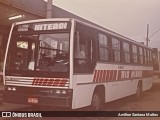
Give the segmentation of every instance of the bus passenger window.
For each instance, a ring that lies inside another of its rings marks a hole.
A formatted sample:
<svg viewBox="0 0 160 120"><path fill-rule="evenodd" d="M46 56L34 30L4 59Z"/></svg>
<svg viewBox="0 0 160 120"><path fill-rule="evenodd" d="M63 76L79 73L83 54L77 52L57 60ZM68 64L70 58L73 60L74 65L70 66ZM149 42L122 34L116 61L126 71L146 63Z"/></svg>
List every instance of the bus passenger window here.
<svg viewBox="0 0 160 120"><path fill-rule="evenodd" d="M116 62L120 62L121 58L120 51L120 41L118 39L112 38L112 42L113 56L113 61Z"/></svg>
<svg viewBox="0 0 160 120"><path fill-rule="evenodd" d="M130 63L131 62L131 58L130 53L129 43L125 42L123 42L123 46L124 60L125 63Z"/></svg>
<svg viewBox="0 0 160 120"><path fill-rule="evenodd" d="M109 61L110 59L110 54L109 47L109 43L108 36L105 35L100 33L99 36L99 60L104 61Z"/></svg>
<svg viewBox="0 0 160 120"><path fill-rule="evenodd" d="M138 50L136 45L132 45L132 62L134 63L138 63Z"/></svg>
<svg viewBox="0 0 160 120"><path fill-rule="evenodd" d="M143 64L143 59L144 61L143 56L143 51L142 47L139 47L139 56L140 64Z"/></svg>

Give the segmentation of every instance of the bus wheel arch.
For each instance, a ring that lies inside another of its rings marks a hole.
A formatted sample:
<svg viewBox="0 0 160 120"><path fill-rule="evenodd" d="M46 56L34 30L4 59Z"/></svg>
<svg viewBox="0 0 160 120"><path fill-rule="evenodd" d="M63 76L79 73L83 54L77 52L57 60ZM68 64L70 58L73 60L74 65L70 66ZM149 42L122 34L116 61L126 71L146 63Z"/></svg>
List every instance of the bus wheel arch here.
<svg viewBox="0 0 160 120"><path fill-rule="evenodd" d="M142 80L138 80L140 81L138 82L136 91L135 95L135 99L138 100L141 98L143 89Z"/></svg>
<svg viewBox="0 0 160 120"><path fill-rule="evenodd" d="M92 97L91 104L91 109L94 110L98 110L102 108L105 102L105 86L103 85L99 85L95 87Z"/></svg>

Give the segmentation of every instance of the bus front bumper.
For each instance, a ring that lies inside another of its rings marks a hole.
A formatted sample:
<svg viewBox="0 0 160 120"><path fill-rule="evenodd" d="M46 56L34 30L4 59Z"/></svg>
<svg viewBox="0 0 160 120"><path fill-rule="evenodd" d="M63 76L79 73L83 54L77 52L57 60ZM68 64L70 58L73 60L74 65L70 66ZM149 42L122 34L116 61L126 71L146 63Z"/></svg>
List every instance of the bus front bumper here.
<svg viewBox="0 0 160 120"><path fill-rule="evenodd" d="M33 94L19 93L21 92L9 91L5 90L3 94L3 102L12 103L20 104L35 105L44 105L44 106L46 105L58 107L62 107L71 108L72 104L72 93L70 93L67 95L47 95Z"/></svg>

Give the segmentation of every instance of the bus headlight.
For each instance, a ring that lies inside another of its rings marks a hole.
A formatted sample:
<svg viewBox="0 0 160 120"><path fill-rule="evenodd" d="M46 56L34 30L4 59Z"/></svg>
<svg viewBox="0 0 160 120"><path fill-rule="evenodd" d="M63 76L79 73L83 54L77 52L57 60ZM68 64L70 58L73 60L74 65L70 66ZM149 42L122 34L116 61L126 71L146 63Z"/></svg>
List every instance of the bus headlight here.
<svg viewBox="0 0 160 120"><path fill-rule="evenodd" d="M7 87L7 90L10 91L12 90L11 87Z"/></svg>
<svg viewBox="0 0 160 120"><path fill-rule="evenodd" d="M64 96L72 94L72 90L64 89L42 89L41 91L40 89L40 94L43 95L48 95L55 96L53 95L58 96L62 96L60 95ZM13 92L13 89L12 90Z"/></svg>
<svg viewBox="0 0 160 120"><path fill-rule="evenodd" d="M12 91L16 91L16 87L12 87Z"/></svg>
<svg viewBox="0 0 160 120"><path fill-rule="evenodd" d="M10 91L16 91L16 87L7 87L7 90Z"/></svg>

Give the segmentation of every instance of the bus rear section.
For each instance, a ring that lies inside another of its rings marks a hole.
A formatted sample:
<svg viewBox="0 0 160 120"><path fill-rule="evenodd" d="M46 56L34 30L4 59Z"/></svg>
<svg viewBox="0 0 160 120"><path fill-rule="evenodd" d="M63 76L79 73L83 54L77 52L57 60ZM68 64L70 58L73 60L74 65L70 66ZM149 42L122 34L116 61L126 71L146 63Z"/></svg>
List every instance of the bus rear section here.
<svg viewBox="0 0 160 120"><path fill-rule="evenodd" d="M74 47L73 56L74 60L73 67L73 81L77 81L76 82L73 87L74 90L73 95L73 100L74 104L73 108L78 108L87 106L91 105L94 110L98 110L102 107L104 103L112 101L131 95L135 94L136 98L140 98L142 92L147 90L152 87L152 73L153 69L152 64L152 59L151 48L129 39L120 35L107 30L100 27L85 23L86 22L76 21L74 35Z"/></svg>
<svg viewBox="0 0 160 120"><path fill-rule="evenodd" d="M70 85L71 84L70 79L70 47L71 25L71 21L68 19L60 19L52 20L54 19L46 21L47 20L35 20L28 22L24 22L13 24L9 38L7 49L7 53L5 57L4 78L5 90L3 98L3 102L23 104L49 105L53 106L72 107L72 93L73 91Z"/></svg>
<svg viewBox="0 0 160 120"><path fill-rule="evenodd" d="M152 48L152 55L153 61L153 65L154 77L153 75L154 79L159 79L160 77L160 49L158 48Z"/></svg>

